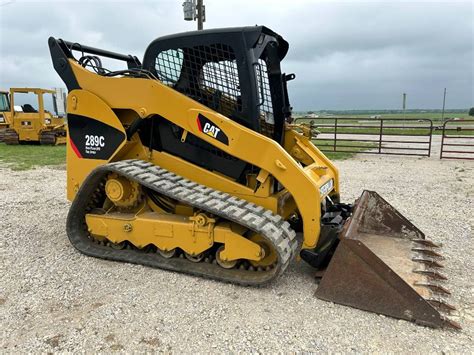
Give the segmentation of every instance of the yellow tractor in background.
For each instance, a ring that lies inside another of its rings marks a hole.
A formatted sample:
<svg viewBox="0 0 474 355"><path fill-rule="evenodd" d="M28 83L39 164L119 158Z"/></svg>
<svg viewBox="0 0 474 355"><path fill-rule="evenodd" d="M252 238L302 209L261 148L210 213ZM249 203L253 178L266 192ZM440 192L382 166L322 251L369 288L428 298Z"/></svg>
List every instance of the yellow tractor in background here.
<svg viewBox="0 0 474 355"><path fill-rule="evenodd" d="M10 88L10 112L4 112L3 115L7 117L9 124L4 133L4 142L9 145L16 145L22 143L38 143L42 145L53 145L66 144L66 126L64 118L59 116L56 105L55 91L46 89L34 88ZM46 106L46 97L50 98L51 107L47 111ZM23 96L30 94L30 102L23 102ZM23 103L20 106L19 102Z"/></svg>
<svg viewBox="0 0 474 355"><path fill-rule="evenodd" d="M375 192L365 191L354 204L341 203L338 168L311 142L311 131L292 122L287 84L295 75L282 73L280 65L288 50L288 43L278 34L263 26L217 29L176 34L156 39L147 48L142 62L137 58L51 37L49 43L53 66L68 88L67 197L72 202L67 220L66 230L71 243L83 254L105 259L139 264L244 285L266 284L281 275L296 256L319 270L325 270L315 295L322 299L435 327L459 327L443 315L453 309L443 298L450 293L440 283L446 278L437 271L441 266L438 246L426 239L424 234ZM125 62L128 67L112 72L102 65L101 56Z"/></svg>
<svg viewBox="0 0 474 355"><path fill-rule="evenodd" d="M10 123L9 120L10 106L9 93L6 91L0 91L0 142L3 142L4 137L6 129L8 128Z"/></svg>

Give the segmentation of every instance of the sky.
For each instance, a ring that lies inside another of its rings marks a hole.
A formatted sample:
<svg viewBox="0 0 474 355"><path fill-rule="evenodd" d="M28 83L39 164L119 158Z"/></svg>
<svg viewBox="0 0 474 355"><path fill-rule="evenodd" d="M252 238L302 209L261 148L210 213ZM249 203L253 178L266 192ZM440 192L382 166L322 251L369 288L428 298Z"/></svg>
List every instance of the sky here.
<svg viewBox="0 0 474 355"><path fill-rule="evenodd" d="M296 79L289 83L290 100L295 110L352 109L399 109L402 105L402 92L407 93L407 108L442 108L443 88L447 88L446 108L454 109L474 106L474 1L461 1L453 0L440 2L395 0L390 1L268 0L203 0L206 7L206 28L265 25L281 35L290 43L289 52L282 64L282 71L296 74ZM194 30L197 23L183 21L182 0L90 1L54 1L0 0L0 88L19 87L65 87L52 66L46 39L51 36L126 54L132 54L142 58L147 45L157 37L173 33Z"/></svg>

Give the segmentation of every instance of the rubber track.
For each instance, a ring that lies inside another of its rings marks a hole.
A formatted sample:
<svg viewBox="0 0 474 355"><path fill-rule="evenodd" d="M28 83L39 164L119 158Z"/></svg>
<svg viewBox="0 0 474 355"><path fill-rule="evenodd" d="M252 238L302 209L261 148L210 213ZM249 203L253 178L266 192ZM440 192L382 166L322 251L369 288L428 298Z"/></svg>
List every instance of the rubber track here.
<svg viewBox="0 0 474 355"><path fill-rule="evenodd" d="M139 160L126 160L118 162L106 164L95 169L84 181L73 202L67 218L67 234L72 244L81 252L88 255L105 259L134 263L206 277L223 281L247 285L255 285L267 283L282 274L295 255L299 247L295 232L291 228L288 222L284 221L281 216L276 215L260 206L199 184L184 178L150 163ZM85 214L97 206L91 206L91 200L99 201L103 182L109 173L116 173L121 175L159 193L184 203L242 225L259 234L273 247L277 255L277 261L275 266L269 270L256 271L243 269L224 269L215 264L203 262L193 263L184 258L175 257L170 259L163 258L157 253L148 253L134 248L121 250L116 250L104 245L97 244L89 236L85 222Z"/></svg>

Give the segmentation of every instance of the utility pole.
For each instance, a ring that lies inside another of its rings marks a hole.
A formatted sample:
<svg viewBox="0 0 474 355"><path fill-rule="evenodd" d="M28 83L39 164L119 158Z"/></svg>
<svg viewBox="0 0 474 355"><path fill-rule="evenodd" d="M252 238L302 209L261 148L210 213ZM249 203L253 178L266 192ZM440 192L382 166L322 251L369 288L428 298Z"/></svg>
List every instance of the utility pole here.
<svg viewBox="0 0 474 355"><path fill-rule="evenodd" d="M205 22L205 7L203 4L203 0L186 0L182 3L184 15L184 20L189 21L197 21L197 29L202 31L203 27L203 23Z"/></svg>
<svg viewBox="0 0 474 355"><path fill-rule="evenodd" d="M198 30L202 30L203 29L204 15L204 9L203 0L197 0L197 26Z"/></svg>
<svg viewBox="0 0 474 355"><path fill-rule="evenodd" d="M446 97L446 88L444 88L443 104L442 111L442 122L444 122L445 105Z"/></svg>

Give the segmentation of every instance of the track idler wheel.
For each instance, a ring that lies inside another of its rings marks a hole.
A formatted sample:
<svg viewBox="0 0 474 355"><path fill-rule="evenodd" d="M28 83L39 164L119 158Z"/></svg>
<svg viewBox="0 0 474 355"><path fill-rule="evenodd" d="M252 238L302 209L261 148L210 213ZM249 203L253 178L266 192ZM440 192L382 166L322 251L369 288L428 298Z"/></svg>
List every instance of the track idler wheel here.
<svg viewBox="0 0 474 355"><path fill-rule="evenodd" d="M249 239L254 242L260 245L263 250L264 255L262 260L257 261L253 260L249 260L250 264L254 267L258 268L259 267L265 268L270 266L274 264L277 260L277 257L273 249L268 245L265 242L264 238L257 234L253 234Z"/></svg>

